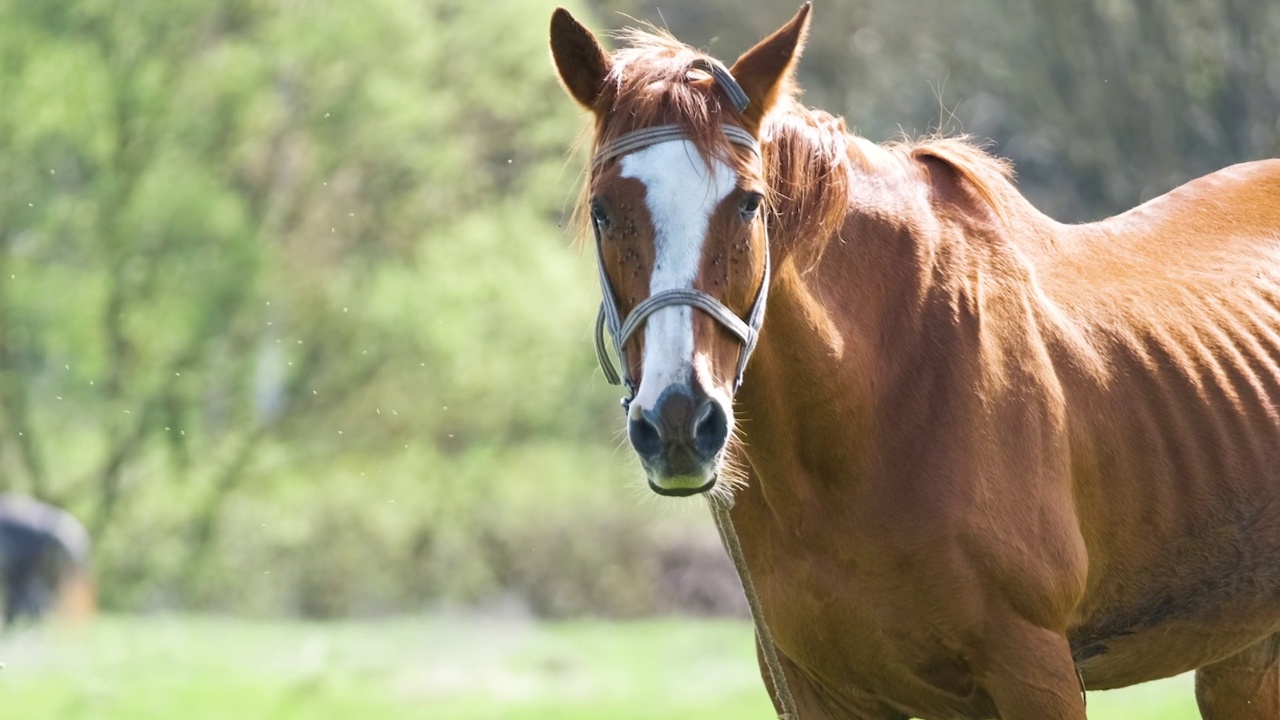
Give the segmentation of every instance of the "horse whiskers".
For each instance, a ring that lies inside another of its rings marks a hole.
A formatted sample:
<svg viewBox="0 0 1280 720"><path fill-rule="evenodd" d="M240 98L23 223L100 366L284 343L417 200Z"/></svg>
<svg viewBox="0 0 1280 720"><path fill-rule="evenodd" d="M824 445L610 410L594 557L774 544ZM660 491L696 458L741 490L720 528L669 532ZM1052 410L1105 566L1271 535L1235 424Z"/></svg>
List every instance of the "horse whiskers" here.
<svg viewBox="0 0 1280 720"><path fill-rule="evenodd" d="M722 492L722 497L727 500L732 500L734 493L747 487L748 476L745 469L736 461L726 461L720 470L717 484L712 492Z"/></svg>
<svg viewBox="0 0 1280 720"><path fill-rule="evenodd" d="M659 509L659 518L669 516L672 512L682 511L690 505L686 498L670 497L653 492L643 474L640 473L641 482L628 483L628 487L637 494L639 504L646 507Z"/></svg>
<svg viewBox="0 0 1280 720"><path fill-rule="evenodd" d="M748 478L747 470L737 452L742 446L742 441L739 430L735 428L733 435L721 458L717 472L717 483L707 494L712 499L719 500L731 505L737 491L746 487Z"/></svg>
<svg viewBox="0 0 1280 720"><path fill-rule="evenodd" d="M734 483L727 480L723 472L722 472L716 485L710 490L706 494L709 501L718 502L725 505L733 505L735 492Z"/></svg>
<svg viewBox="0 0 1280 720"><path fill-rule="evenodd" d="M614 434L614 438L615 446L613 452L613 457L617 458L619 454L629 445L629 437L625 427L617 430Z"/></svg>

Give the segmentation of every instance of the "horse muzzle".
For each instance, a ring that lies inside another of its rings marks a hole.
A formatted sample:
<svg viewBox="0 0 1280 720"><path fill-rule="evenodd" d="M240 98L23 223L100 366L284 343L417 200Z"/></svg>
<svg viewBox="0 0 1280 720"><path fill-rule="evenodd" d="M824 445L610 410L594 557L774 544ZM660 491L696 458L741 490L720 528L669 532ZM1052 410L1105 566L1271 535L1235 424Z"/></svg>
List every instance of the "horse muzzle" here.
<svg viewBox="0 0 1280 720"><path fill-rule="evenodd" d="M629 438L645 469L651 488L660 495L685 496L706 492L714 486L719 458L726 444L729 434L729 416L720 402L687 385L672 385L663 391L652 408L645 408L633 403L629 413Z"/></svg>

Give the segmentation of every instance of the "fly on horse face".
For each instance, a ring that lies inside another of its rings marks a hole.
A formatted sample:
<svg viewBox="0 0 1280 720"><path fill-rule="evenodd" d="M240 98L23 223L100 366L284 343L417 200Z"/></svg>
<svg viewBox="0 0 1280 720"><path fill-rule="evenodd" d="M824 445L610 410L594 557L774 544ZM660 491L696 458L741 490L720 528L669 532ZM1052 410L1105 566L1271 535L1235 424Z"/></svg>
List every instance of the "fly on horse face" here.
<svg viewBox="0 0 1280 720"><path fill-rule="evenodd" d="M1032 720L1085 718L1081 688L1116 688L1194 670L1201 714L1213 720L1280 719L1280 161L1238 165L1199 179L1112 219L1085 225L1061 225L1036 210L1012 185L1006 165L960 139L878 145L851 134L839 118L799 103L792 78L810 20L808 7L728 67L662 33L633 31L613 55L563 9L551 20L552 57L567 92L594 116L595 144L582 206L595 233L604 301L600 320L620 358L629 436L653 490L666 495L721 494L734 500L729 515L764 620L785 682L765 680L780 714L793 705L800 719L994 718Z"/></svg>

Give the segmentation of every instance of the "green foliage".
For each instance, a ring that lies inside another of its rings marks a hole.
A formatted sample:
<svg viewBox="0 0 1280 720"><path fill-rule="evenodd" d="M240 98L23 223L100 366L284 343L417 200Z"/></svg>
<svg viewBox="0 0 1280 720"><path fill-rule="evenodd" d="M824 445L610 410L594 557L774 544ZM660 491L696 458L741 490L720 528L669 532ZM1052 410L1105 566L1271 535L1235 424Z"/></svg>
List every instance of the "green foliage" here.
<svg viewBox="0 0 1280 720"><path fill-rule="evenodd" d="M1280 60L1273 50L1280 41L1280 4L1237 0L1187 0L1173 4L1149 0L974 0L948 3L935 0L825 0L814 7L814 25L798 74L809 103L846 116L851 127L875 141L934 134L969 134L993 141L994 151L1015 161L1020 187L1041 209L1065 221L1097 218L1122 211L1190 179L1237 162L1280 155ZM691 44L704 47L728 62L787 19L798 3L744 13L732 0L708 0L699 3L595 0L604 27L634 24L627 16L656 22Z"/></svg>
<svg viewBox="0 0 1280 720"><path fill-rule="evenodd" d="M326 616L485 601L513 592L539 613L637 615L672 605L661 583L666 565L715 540L700 509L660 521L627 490L635 465L617 446L617 397L595 370L589 339L597 293L591 256L568 247L565 227L582 161L567 152L585 122L557 85L547 57L546 28L553 2L430 0L284 3L267 0L0 0L0 461L0 491L30 492L66 506L86 520L98 541L96 569L109 608L185 607ZM1066 219L1111 212L1218 164L1279 151L1280 75L1269 49L1280 43L1280 5L1203 0L1166 7L1143 0L1104 0L1052 5L1003 0L959 4L831 1L821 5L800 75L813 103L843 113L872 139L960 128L991 138L1018 162L1026 192ZM662 7L610 0L578 14L599 30L630 22L612 10L666 24L680 37L729 59L784 20L782 8L748 13L722 0Z"/></svg>
<svg viewBox="0 0 1280 720"><path fill-rule="evenodd" d="M294 611L323 616L478 598L504 590L484 556L481 533L506 538L503 522L477 519L521 484L540 485L604 508L618 494L589 489L602 458L573 446L609 447L614 407L595 381L586 339L595 291L588 258L569 250L560 223L574 187L563 153L580 124L548 69L543 32L550 5L383 0L356 5L148 0L123 8L92 0L0 4L0 130L0 472L0 490L32 491L84 516L98 540L97 570L108 607L192 606L261 612Z"/></svg>

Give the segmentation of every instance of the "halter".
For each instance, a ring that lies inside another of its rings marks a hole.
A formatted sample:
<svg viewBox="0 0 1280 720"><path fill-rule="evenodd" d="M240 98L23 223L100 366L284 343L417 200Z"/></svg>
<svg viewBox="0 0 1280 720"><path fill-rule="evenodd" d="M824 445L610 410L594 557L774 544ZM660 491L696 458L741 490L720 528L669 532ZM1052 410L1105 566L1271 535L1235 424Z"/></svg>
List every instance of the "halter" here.
<svg viewBox="0 0 1280 720"><path fill-rule="evenodd" d="M602 300L594 335L597 357L607 381L615 386L625 381L629 394L621 403L628 409L637 391L625 353L625 345L655 311L664 307L685 305L701 309L739 338L743 345L736 371L734 393L740 388L747 363L755 348L763 321L771 275L771 263L766 227L765 240L765 264L762 282L746 321L741 319L715 297L694 288L666 290L652 295L633 309L626 319L621 318L614 291L605 270L597 231L597 262L602 292ZM741 581L768 672L782 708L779 720L798 720L798 712L755 589L729 513L732 502L709 498L718 531ZM593 160L592 171L597 172L607 161L661 142L688 139L686 131L677 125L661 125L628 132L600 148ZM716 60L699 59L690 64L690 68L708 72L740 114L747 107L748 97L728 70ZM758 141L740 127L725 124L722 128L727 142L747 149L760 158L761 152ZM615 369L606 349L605 336L607 328L621 365L621 374Z"/></svg>
<svg viewBox="0 0 1280 720"><path fill-rule="evenodd" d="M771 272L771 265L766 231L764 276L752 307L745 321L712 295L694 288L666 290L652 295L635 307L625 319L620 315L615 294L605 268L597 233L597 257L602 299L594 336L598 361L607 381L614 386L625 383L629 394L621 403L627 408L638 390L625 355L625 345L652 314L661 308L684 305L701 309L735 335L743 344L735 374L734 393L740 388L747 363L756 345L764 317ZM599 149L593 161L593 172L597 172L608 160L663 142L688 139L688 133L678 125L659 125L625 133ZM700 60L690 67L708 71L726 92L739 112L746 107L746 95L721 64ZM739 126L725 125L721 128L729 143L748 149L757 156L761 154L759 142ZM621 365L621 375L607 353L605 339L607 329Z"/></svg>

